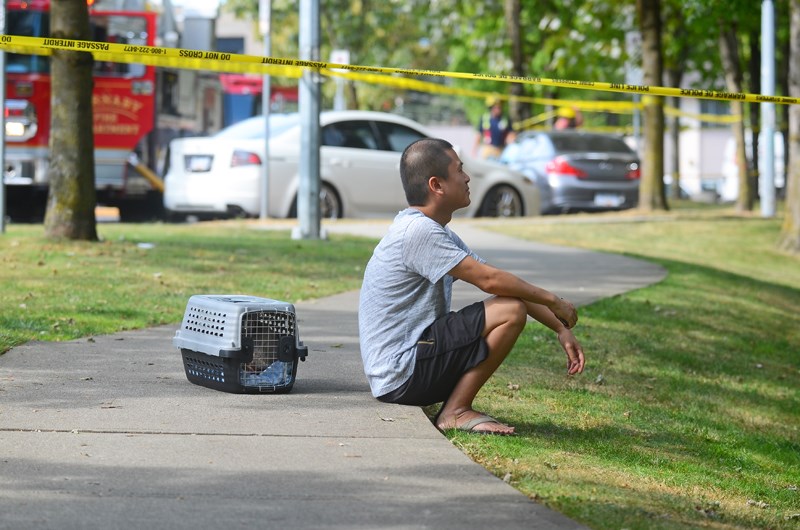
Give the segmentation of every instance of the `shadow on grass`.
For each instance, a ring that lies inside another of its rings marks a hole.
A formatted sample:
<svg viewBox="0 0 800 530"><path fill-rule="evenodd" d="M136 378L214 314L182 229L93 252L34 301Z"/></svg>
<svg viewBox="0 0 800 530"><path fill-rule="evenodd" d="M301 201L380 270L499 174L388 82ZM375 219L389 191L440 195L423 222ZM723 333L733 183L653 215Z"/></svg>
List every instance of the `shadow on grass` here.
<svg viewBox="0 0 800 530"><path fill-rule="evenodd" d="M600 528L678 528L685 516L695 525L711 523L730 528L788 528L796 524L783 519L783 514L797 512L797 492L790 487L800 482L800 441L796 427L800 400L800 373L797 354L800 341L800 290L707 267L659 259L669 271L667 279L656 285L598 302L583 309L576 334L587 354L587 369L581 377L563 378L563 356L551 332L533 323L495 377L520 384L516 393L499 382L482 390L480 404L516 426L521 436L512 441L486 439L478 441L457 434L456 440L490 463L496 455L509 455L536 468L544 458L565 460L572 473L555 472L552 484L558 509ZM720 506L701 504L706 496L742 503L745 508L726 514ZM747 499L765 500L771 509L748 512ZM616 499L620 476L626 477L624 503ZM519 487L530 496L538 487L535 479L530 485L520 482Z"/></svg>
<svg viewBox="0 0 800 530"><path fill-rule="evenodd" d="M499 452L514 455L517 468L512 467L513 485L528 495L594 528L669 529L703 526L710 523L716 528L795 528L785 515L796 512L796 492L792 490L789 481L797 479L798 445L790 441L753 436L746 447L731 440L710 440L700 431L692 433L655 428L646 432L641 426L613 424L587 428L546 421L517 423L518 437L500 441L505 447ZM460 434L459 440L482 445L483 441L467 440L469 435ZM534 456L524 457L526 447L536 447ZM765 502L765 507L751 506L750 502ZM484 448L484 454L492 455L492 448ZM508 470L494 471L502 477ZM490 457L485 463L492 468Z"/></svg>

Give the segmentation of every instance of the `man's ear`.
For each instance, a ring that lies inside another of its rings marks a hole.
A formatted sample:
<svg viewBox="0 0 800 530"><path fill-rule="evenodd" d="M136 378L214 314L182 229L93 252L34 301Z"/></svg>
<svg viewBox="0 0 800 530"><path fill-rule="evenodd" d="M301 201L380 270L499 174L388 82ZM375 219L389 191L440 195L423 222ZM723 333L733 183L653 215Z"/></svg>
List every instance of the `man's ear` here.
<svg viewBox="0 0 800 530"><path fill-rule="evenodd" d="M431 176L428 181L428 187L430 192L434 194L441 194L442 192L441 180L436 176Z"/></svg>

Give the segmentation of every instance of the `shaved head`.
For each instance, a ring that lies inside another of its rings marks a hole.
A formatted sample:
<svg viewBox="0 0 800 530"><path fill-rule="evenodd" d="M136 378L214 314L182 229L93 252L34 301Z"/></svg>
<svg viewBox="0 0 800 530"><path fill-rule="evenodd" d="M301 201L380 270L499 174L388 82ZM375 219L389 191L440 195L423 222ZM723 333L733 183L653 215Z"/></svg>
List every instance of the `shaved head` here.
<svg viewBox="0 0 800 530"><path fill-rule="evenodd" d="M433 175L446 180L448 175L448 169L452 160L449 153L453 148L452 144L445 140L441 139L426 138L413 142L403 152L400 163L400 176L409 206L424 206L428 198L428 181Z"/></svg>

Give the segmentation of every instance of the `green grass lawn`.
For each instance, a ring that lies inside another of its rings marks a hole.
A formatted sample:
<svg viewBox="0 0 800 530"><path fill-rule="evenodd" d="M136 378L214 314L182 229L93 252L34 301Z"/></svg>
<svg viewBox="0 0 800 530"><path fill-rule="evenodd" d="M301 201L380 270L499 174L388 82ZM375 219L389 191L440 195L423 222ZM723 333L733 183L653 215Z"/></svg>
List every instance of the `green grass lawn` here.
<svg viewBox="0 0 800 530"><path fill-rule="evenodd" d="M639 223L634 216L565 216L486 225L517 237L626 254L660 263L670 271L663 283L582 307L576 334L587 352L587 372L571 379L564 375L563 356L552 333L532 323L501 369L478 396L476 407L517 426L519 436L503 438L450 433L451 440L477 461L526 494L596 529L664 529L687 528L742 529L800 529L800 259L774 251L781 220L740 217L714 207L698 211L680 211ZM0 353L28 340L60 340L180 321L189 295L203 293L244 293L295 302L357 288L375 241L332 235L330 241L292 241L286 232L252 230L246 221L189 225L99 225L101 243L53 243L42 238L42 226L10 225L0 239Z"/></svg>
<svg viewBox="0 0 800 530"><path fill-rule="evenodd" d="M739 217L713 211L672 214L657 222L614 221L614 217L598 216L589 224L582 215L530 223L492 224L491 228L517 237L625 254L661 263L670 273L662 283L583 307L576 333L588 356L585 374L568 379L564 374L563 356L552 333L533 322L508 359L477 398L476 407L517 426L519 436L507 438L448 433L453 442L480 463L524 493L596 529L752 528L800 529L800 259L774 251L781 221Z"/></svg>
<svg viewBox="0 0 800 530"><path fill-rule="evenodd" d="M334 235L327 241L291 240L288 231L254 230L245 222L187 225L135 224L101 224L97 227L103 242L52 242L44 239L42 225L9 225L0 240L0 353L29 340L64 340L181 321L188 298L194 294L247 294L292 302L325 296L360 287L363 268L374 246L374 241Z"/></svg>

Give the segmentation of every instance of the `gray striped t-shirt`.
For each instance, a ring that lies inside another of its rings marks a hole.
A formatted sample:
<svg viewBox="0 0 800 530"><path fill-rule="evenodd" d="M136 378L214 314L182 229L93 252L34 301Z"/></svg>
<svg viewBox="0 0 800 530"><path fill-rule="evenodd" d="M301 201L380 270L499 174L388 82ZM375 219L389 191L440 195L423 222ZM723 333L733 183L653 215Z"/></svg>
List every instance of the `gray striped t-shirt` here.
<svg viewBox="0 0 800 530"><path fill-rule="evenodd" d="M450 310L452 279L447 273L468 255L482 262L455 233L412 207L398 213L386 234L376 248L366 268L361 290L358 316L361 353L365 372L374 396L379 397L398 388L412 375L415 361L416 344L425 328Z"/></svg>

